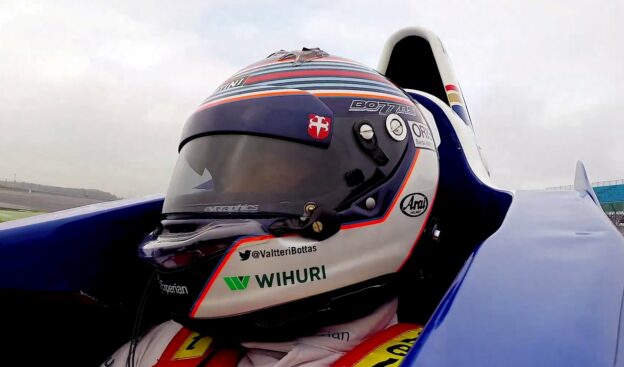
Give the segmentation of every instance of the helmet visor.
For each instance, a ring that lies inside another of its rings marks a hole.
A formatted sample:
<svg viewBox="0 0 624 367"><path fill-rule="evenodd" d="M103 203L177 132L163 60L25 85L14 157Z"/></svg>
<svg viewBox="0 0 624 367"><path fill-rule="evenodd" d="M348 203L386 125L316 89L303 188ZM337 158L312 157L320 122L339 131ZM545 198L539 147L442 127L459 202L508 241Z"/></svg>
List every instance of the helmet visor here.
<svg viewBox="0 0 624 367"><path fill-rule="evenodd" d="M181 150L164 203L163 213L202 213L212 216L225 215L229 216L272 215L278 214L301 215L306 202L313 202L320 206L334 208L367 180L375 176L376 165L356 147L353 141L346 142L337 135L326 148L273 138L250 135L221 134L200 137L188 142Z"/></svg>

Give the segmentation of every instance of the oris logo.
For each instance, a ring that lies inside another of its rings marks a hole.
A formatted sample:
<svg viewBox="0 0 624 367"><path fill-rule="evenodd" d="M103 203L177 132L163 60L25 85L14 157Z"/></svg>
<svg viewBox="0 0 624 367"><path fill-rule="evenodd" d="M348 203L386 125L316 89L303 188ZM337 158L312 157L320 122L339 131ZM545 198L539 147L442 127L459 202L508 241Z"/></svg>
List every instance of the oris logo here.
<svg viewBox="0 0 624 367"><path fill-rule="evenodd" d="M401 200L400 207L401 211L406 215L412 217L417 217L423 214L427 210L428 204L428 200L426 196L420 193L413 193L408 195Z"/></svg>
<svg viewBox="0 0 624 367"><path fill-rule="evenodd" d="M428 126L425 122L415 121L408 121L412 135L414 143L417 148L429 149L430 150L435 150L435 144L432 133Z"/></svg>

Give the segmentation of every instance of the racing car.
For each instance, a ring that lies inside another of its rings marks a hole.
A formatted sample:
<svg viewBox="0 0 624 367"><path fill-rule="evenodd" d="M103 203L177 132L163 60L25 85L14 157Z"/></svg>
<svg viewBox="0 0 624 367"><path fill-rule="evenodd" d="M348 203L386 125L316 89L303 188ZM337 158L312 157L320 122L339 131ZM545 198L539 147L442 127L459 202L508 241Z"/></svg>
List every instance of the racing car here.
<svg viewBox="0 0 624 367"><path fill-rule="evenodd" d="M383 50L377 70L409 94L436 123L440 171L438 194L432 212L436 224L417 247L413 260L402 270L399 320L425 325L423 331L402 361L400 366L624 366L624 330L622 320L624 293L624 239L602 211L583 164L578 161L573 178L574 190L563 191L503 189L494 184L475 135L469 111L443 45L436 35L423 28L406 28L391 36ZM157 285L149 285L150 267L136 257L138 243L159 223L164 197L157 195L90 205L0 224L0 309L2 313L2 342L5 359L19 361L20 365L62 364L67 365L97 365L136 333L169 318L165 309L159 306ZM392 107L388 102L371 101L353 107L378 112Z"/></svg>

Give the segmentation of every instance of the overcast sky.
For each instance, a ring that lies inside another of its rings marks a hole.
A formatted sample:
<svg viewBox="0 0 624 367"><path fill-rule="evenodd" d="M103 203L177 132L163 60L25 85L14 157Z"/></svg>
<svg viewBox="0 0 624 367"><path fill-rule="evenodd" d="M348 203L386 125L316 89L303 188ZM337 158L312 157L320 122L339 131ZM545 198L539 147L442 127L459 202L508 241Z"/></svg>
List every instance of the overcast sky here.
<svg viewBox="0 0 624 367"><path fill-rule="evenodd" d="M314 47L376 67L384 43L391 34L406 26L425 26L439 35L450 55L472 117L478 138L488 158L494 181L509 188L535 188L571 184L576 160L584 160L592 180L624 179L624 1L484 1L260 1L13 1L0 0L0 177L61 186L97 188L126 197L165 192L176 157L178 140L183 124L194 108L233 72L279 49Z"/></svg>

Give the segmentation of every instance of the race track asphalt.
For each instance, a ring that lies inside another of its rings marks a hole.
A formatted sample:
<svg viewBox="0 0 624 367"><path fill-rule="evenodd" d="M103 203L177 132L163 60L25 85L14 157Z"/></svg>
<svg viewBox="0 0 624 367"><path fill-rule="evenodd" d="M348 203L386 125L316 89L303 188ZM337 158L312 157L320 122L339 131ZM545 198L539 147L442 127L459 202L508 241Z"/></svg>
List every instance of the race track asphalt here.
<svg viewBox="0 0 624 367"><path fill-rule="evenodd" d="M52 212L101 202L101 200L65 196L45 193L21 191L15 190L0 189L0 209L28 210L35 211Z"/></svg>

